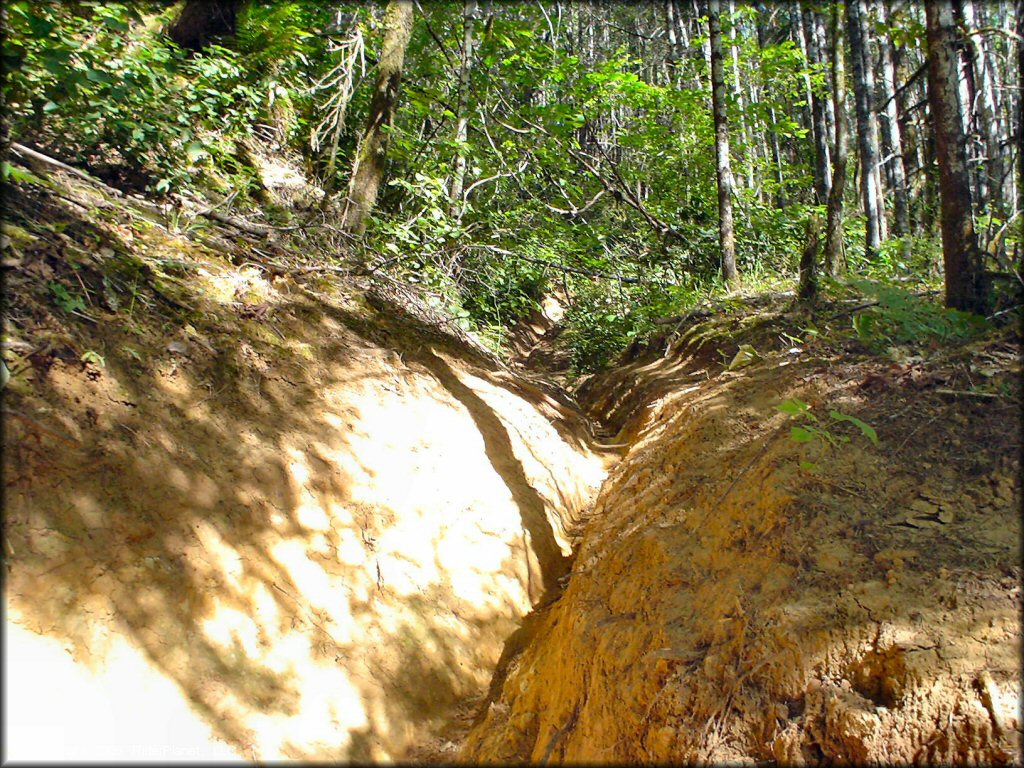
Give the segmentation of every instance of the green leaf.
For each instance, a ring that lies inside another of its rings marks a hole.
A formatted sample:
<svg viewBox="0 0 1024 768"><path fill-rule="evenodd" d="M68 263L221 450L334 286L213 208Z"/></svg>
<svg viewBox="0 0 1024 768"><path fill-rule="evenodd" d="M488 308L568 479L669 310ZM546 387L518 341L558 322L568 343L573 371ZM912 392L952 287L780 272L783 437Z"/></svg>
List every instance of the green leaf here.
<svg viewBox="0 0 1024 768"><path fill-rule="evenodd" d="M851 416L832 410L829 417L838 422L848 422L853 424L860 429L863 434L874 444L879 444L879 439L875 429L858 418Z"/></svg>
<svg viewBox="0 0 1024 768"><path fill-rule="evenodd" d="M187 145L185 152L191 163L195 163L205 155L208 153L200 142L194 141Z"/></svg>
<svg viewBox="0 0 1024 768"><path fill-rule="evenodd" d="M803 443L810 442L814 436L812 432L804 427L794 426L791 430L790 436L793 441L799 443Z"/></svg>
<svg viewBox="0 0 1024 768"><path fill-rule="evenodd" d="M785 414L790 415L797 416L809 411L810 407L808 404L797 398L791 398L776 406L776 409Z"/></svg>
<svg viewBox="0 0 1024 768"><path fill-rule="evenodd" d="M104 71L90 68L86 72L87 79L93 82L106 84L110 84L114 82L113 78L109 74Z"/></svg>
<svg viewBox="0 0 1024 768"><path fill-rule="evenodd" d="M119 32L127 32L129 29L129 24L124 20L115 16L108 15L103 17L103 23L109 28Z"/></svg>
<svg viewBox="0 0 1024 768"><path fill-rule="evenodd" d="M105 358L93 350L87 350L80 358L83 363L93 363L101 367L105 367Z"/></svg>
<svg viewBox="0 0 1024 768"><path fill-rule="evenodd" d="M812 471L816 468L816 464L817 463L805 460L801 460L799 464L800 469L808 472Z"/></svg>

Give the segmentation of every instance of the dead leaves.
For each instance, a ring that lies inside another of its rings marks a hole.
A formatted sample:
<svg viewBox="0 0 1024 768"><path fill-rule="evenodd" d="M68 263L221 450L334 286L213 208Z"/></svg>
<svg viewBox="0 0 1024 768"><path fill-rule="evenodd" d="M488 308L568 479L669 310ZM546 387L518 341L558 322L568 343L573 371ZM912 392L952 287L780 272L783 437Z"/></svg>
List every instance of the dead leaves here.
<svg viewBox="0 0 1024 768"><path fill-rule="evenodd" d="M886 367L877 371L869 372L857 385L858 389L866 391L880 391L897 387L910 387L920 390L948 383L954 378L956 372L952 369L931 369L920 363L905 364L897 363L892 363Z"/></svg>

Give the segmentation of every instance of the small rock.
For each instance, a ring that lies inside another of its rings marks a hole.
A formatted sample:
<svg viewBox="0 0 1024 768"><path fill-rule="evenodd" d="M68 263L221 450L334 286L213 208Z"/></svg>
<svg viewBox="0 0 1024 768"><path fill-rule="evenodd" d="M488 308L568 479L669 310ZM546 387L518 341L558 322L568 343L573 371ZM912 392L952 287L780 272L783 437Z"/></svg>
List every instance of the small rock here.
<svg viewBox="0 0 1024 768"><path fill-rule="evenodd" d="M177 340L169 342L166 348L168 352L182 356L188 356L189 350L187 343Z"/></svg>
<svg viewBox="0 0 1024 768"><path fill-rule="evenodd" d="M924 499L919 498L911 502L910 507L916 516L930 516L937 515L939 510L937 505Z"/></svg>

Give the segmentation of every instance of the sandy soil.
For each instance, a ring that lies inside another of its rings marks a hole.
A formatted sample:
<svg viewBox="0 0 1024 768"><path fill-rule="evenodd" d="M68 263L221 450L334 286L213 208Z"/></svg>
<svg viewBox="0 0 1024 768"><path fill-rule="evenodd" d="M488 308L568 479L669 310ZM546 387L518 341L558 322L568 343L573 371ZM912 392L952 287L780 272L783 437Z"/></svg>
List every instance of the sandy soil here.
<svg viewBox="0 0 1024 768"><path fill-rule="evenodd" d="M274 278L248 265L235 266L186 235L148 224L126 208L98 221L73 206L38 197L17 199L18 230L8 227L5 256L11 267L6 361L16 374L5 394L4 450L7 662L18 673L6 676L8 759L131 758L143 759L390 760L450 753L446 728L484 694L506 638L534 604L556 590L568 567L569 537L604 476L606 457L591 448L585 419L569 410L553 389L519 378L470 348L425 325L384 294L342 294L325 284ZM76 285L79 276L93 297L80 316L55 309L47 281ZM134 262L135 293L103 297ZM84 186L70 186L73 197L90 195Z"/></svg>
<svg viewBox="0 0 1024 768"><path fill-rule="evenodd" d="M1020 760L1020 370L1018 340L994 341L902 365L808 346L793 354L782 332L798 333L779 320L750 324L731 319L696 327L654 353L587 383L583 397L595 414L606 414L632 448L603 486L563 597L531 620L531 630L503 660L493 695L459 756L466 762L642 762L925 763L1006 764ZM827 424L829 409L859 417L878 430L877 447L847 423L828 427L851 441L837 446L793 443L788 432L797 421L774 408L790 397L803 398ZM763 352L756 362L736 372L723 370L744 340ZM965 394L971 377L999 396Z"/></svg>
<svg viewBox="0 0 1024 768"><path fill-rule="evenodd" d="M526 370L506 368L465 339L440 331L401 288L293 277L251 264L251 245L210 228L182 228L65 178L60 197L19 189L1 246L10 299L5 316L5 359L15 375L4 394L6 758L15 759L467 761L997 763L1020 761L1020 344L1014 335L889 361L821 341L794 342L801 325L769 308L667 327L664 339L579 389L588 420L567 394ZM549 306L512 335L519 363L542 368L565 362ZM810 403L828 437L796 444L789 429L814 423L775 409L793 396ZM831 409L872 424L881 441L875 446L852 423L829 420ZM52 283L83 294L82 308L60 308ZM726 370L742 342L760 352L746 368Z"/></svg>

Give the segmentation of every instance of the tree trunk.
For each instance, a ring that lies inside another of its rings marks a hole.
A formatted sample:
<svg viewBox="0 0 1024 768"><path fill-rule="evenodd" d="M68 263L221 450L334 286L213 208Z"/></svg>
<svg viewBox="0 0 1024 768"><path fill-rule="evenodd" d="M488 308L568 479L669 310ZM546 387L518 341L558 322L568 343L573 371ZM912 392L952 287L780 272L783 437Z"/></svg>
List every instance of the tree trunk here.
<svg viewBox="0 0 1024 768"><path fill-rule="evenodd" d="M777 208L785 208L787 204L782 156L778 133L773 128L766 131L767 136L771 150L776 187L775 204ZM757 23L757 34L758 46L762 51L767 45L767 37L764 24ZM769 122L773 127L778 121L774 106L769 106L768 111ZM762 80L768 81L763 72L763 63L762 66Z"/></svg>
<svg viewBox="0 0 1024 768"><path fill-rule="evenodd" d="M1003 190L1003 154L999 139L1004 133L1001 123L1001 111L998 104L993 79L993 70L988 53L988 43L983 35L970 35L966 40L977 97L972 101L977 108L976 128L984 137L986 152L986 161L983 165L983 197L978 201L983 211L989 211L1003 219L1007 212L999 199ZM964 25L970 32L978 28L973 0L962 0L961 6Z"/></svg>
<svg viewBox="0 0 1024 768"><path fill-rule="evenodd" d="M816 271L819 246L821 222L818 213L811 213L806 226L806 240L799 267L799 276L798 299L803 302L813 303L817 296L818 288Z"/></svg>
<svg viewBox="0 0 1024 768"><path fill-rule="evenodd" d="M383 176L389 138L388 131L392 125L397 105L405 52L411 36L413 21L413 6L411 0L390 0L384 18L384 34L376 84L370 106L367 127L362 137L356 154L342 227L347 233L361 236L365 231L367 219L374 206Z"/></svg>
<svg viewBox="0 0 1024 768"><path fill-rule="evenodd" d="M753 132L749 125L746 113L746 100L743 85L741 81L741 71L738 48L736 44L735 11L734 0L729 0L729 8L732 21L729 31L729 45L733 66L733 93L736 100L739 115L740 129L740 135L743 145L743 165L745 186L749 189L754 187L754 164L752 159L753 143Z"/></svg>
<svg viewBox="0 0 1024 768"><path fill-rule="evenodd" d="M199 52L216 36L231 36L236 32L237 16L246 0L187 0L180 14L167 30L168 37L180 47Z"/></svg>
<svg viewBox="0 0 1024 768"><path fill-rule="evenodd" d="M665 26L668 48L665 61L666 75L666 80L669 87L677 87L676 74L679 62L682 57L678 40L676 18L675 0L665 0Z"/></svg>
<svg viewBox="0 0 1024 768"><path fill-rule="evenodd" d="M719 234L721 253L721 270L723 279L730 290L738 289L739 281L736 264L732 203L732 190L733 184L731 171L725 85L719 0L708 0L709 43L710 47L713 116L715 128L719 214Z"/></svg>
<svg viewBox="0 0 1024 768"><path fill-rule="evenodd" d="M897 101L895 95L895 69L891 41L881 37L879 44L881 54L883 94L886 101L884 109L883 134L888 155L886 166L889 170L890 185L893 195L895 221L894 232L897 237L907 237L910 233L910 223L905 170L903 163L903 139L898 119ZM877 7L884 13L884 4ZM909 241L904 246L909 249Z"/></svg>
<svg viewBox="0 0 1024 768"><path fill-rule="evenodd" d="M936 153L939 170L939 190L941 210L941 227L945 272L946 306L960 310L985 313L986 307L982 277L982 258L973 225L970 181L959 91L958 33L954 22L952 0L933 0L926 4L926 34L928 53L928 95L935 131Z"/></svg>
<svg viewBox="0 0 1024 768"><path fill-rule="evenodd" d="M823 66L828 59L829 43L824 20L820 12L812 12L811 17L813 24L813 38L819 54L819 60ZM836 118L835 114L836 106L832 97L824 97L826 136L833 137L835 132L835 124Z"/></svg>
<svg viewBox="0 0 1024 768"><path fill-rule="evenodd" d="M811 112L811 120L813 139L815 150L815 190L818 204L825 204L828 198L832 182L828 141L826 97L812 89L808 75L805 86L808 93L808 101ZM815 30L815 20L816 12L811 7L803 7L800 20L801 26L795 18L794 26L800 33L801 44L806 48L807 58L811 66L818 68L823 62L823 51L819 48Z"/></svg>
<svg viewBox="0 0 1024 768"><path fill-rule="evenodd" d="M473 33L477 4L476 0L465 0L463 12L463 45L460 70L460 76L457 111L457 119L455 140L457 145L457 152L454 164L450 191L451 215L457 217L461 215L462 205L462 196L464 185L467 161L465 151L466 142L468 138L468 125L469 121L468 102L473 50Z"/></svg>
<svg viewBox="0 0 1024 768"><path fill-rule="evenodd" d="M1018 180L1014 195L1011 196L1012 206L1015 211L1020 210L1019 200L1024 193L1024 151L1021 147L1024 142L1024 93L1019 92L1024 85L1024 0L1018 0L1016 10L1017 56L1017 83L1018 87L1017 102L1017 123L1016 128L1018 171ZM1020 252L1024 238L1024 215L1019 222L1020 235L1015 248ZM1017 262L1021 263L1018 256Z"/></svg>
<svg viewBox="0 0 1024 768"><path fill-rule="evenodd" d="M865 54L866 44L863 32L863 0L849 0L846 4L846 17L853 76L858 142L861 170L861 187L866 224L865 243L865 256L869 261L876 256L881 243L881 231L878 186L876 180L878 165L878 143L874 127L871 100L871 93L873 89L873 76L870 67L865 66L866 60Z"/></svg>
<svg viewBox="0 0 1024 768"><path fill-rule="evenodd" d="M842 229L843 217L843 199L846 181L848 146L848 135L845 82L844 51L842 36L842 26L839 19L839 6L837 2L832 8L832 30L834 45L832 72L833 101L835 105L835 140L832 154L833 160L832 185L827 204L825 270L829 276L837 276L845 270Z"/></svg>

